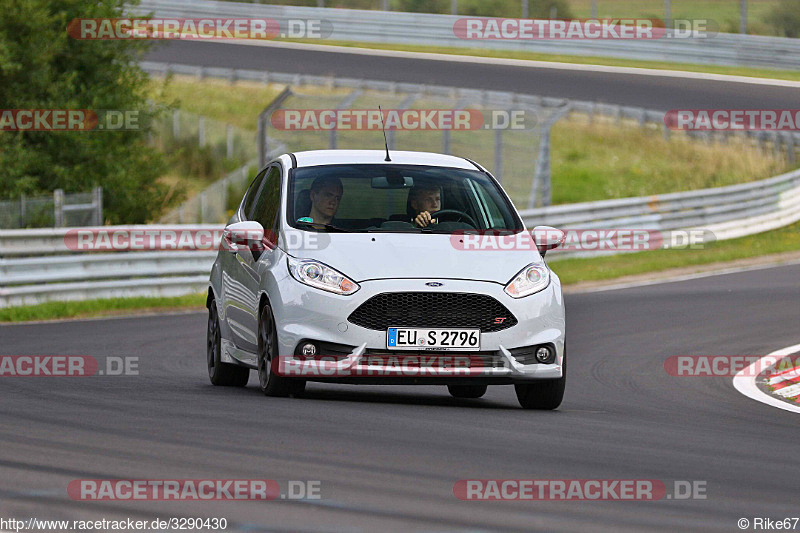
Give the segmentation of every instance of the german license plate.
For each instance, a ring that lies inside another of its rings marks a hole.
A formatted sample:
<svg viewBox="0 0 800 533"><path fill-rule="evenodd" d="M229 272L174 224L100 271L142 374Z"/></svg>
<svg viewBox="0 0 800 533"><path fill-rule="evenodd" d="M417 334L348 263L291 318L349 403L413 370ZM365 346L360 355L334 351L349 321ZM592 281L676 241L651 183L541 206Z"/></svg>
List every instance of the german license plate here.
<svg viewBox="0 0 800 533"><path fill-rule="evenodd" d="M390 327L387 331L387 349L408 350L443 350L476 351L480 350L480 328L438 328L434 329Z"/></svg>

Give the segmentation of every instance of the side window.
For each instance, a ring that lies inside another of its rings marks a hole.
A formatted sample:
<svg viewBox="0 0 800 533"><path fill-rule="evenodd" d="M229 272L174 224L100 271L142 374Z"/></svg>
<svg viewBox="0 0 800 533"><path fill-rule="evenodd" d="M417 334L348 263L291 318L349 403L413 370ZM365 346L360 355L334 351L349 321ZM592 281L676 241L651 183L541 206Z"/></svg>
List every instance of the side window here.
<svg viewBox="0 0 800 533"><path fill-rule="evenodd" d="M280 187L281 183L280 176L281 172L279 166L272 166L267 171L263 185L260 190L250 213L248 219L259 222L264 228L268 235L275 235L269 230L275 230L275 224L280 204Z"/></svg>
<svg viewBox="0 0 800 533"><path fill-rule="evenodd" d="M493 199L488 195L483 187L480 183L474 183L477 192L480 199L481 203L488 212L488 215L490 219L490 228L505 228L506 225L499 208Z"/></svg>
<svg viewBox="0 0 800 533"><path fill-rule="evenodd" d="M247 192L247 195L244 201L242 212L244 219L250 219L250 214L252 211L253 206L258 195L259 190L269 169L265 169L260 173L259 173L253 181Z"/></svg>

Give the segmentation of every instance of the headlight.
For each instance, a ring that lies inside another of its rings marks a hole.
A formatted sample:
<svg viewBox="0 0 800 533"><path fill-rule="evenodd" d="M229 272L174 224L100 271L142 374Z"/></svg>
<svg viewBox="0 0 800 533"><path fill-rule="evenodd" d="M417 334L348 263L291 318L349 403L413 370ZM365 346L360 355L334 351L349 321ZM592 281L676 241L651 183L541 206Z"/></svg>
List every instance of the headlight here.
<svg viewBox="0 0 800 533"><path fill-rule="evenodd" d="M287 257L289 271L296 280L307 285L323 290L343 295L351 295L360 289L359 285L341 273L330 267L318 261L311 259L298 259Z"/></svg>
<svg viewBox="0 0 800 533"><path fill-rule="evenodd" d="M504 289L507 294L514 298L521 298L533 294L542 290L548 286L550 281L550 272L547 266L543 264L531 264L526 267L515 276Z"/></svg>

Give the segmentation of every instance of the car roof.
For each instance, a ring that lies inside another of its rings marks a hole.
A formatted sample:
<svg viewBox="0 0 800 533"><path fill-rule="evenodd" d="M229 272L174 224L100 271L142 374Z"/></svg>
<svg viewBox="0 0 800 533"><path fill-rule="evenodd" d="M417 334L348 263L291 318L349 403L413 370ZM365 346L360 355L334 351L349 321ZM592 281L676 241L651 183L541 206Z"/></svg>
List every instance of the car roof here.
<svg viewBox="0 0 800 533"><path fill-rule="evenodd" d="M395 164L440 166L476 170L475 165L463 158L454 156L434 153L390 150L391 162L385 161L386 154L385 150L317 150L313 151L294 152L297 162L297 167L343 164Z"/></svg>

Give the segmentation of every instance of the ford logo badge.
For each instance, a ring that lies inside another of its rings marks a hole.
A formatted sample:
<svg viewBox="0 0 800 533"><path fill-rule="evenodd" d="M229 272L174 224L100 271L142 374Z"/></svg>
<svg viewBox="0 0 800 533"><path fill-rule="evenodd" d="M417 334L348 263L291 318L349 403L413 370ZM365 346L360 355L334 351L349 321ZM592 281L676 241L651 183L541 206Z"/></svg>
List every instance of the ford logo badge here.
<svg viewBox="0 0 800 533"><path fill-rule="evenodd" d="M424 285L431 287L441 287L443 284L439 282L429 282Z"/></svg>

